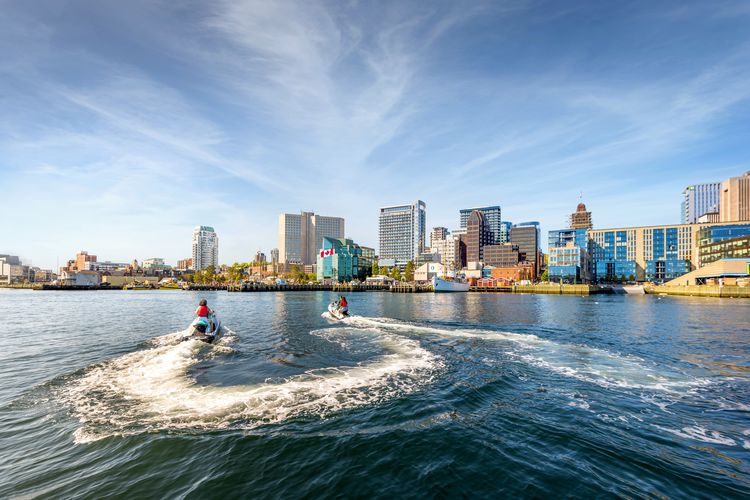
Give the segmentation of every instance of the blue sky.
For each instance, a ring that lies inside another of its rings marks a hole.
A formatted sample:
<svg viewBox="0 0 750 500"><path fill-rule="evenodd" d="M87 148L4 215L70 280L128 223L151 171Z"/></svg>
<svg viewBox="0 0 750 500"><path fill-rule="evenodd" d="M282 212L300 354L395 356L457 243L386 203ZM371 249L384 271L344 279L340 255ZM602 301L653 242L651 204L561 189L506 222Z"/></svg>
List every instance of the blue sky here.
<svg viewBox="0 0 750 500"><path fill-rule="evenodd" d="M377 207L423 199L428 207L428 226L457 227L459 208L501 204L506 221L540 220L544 231L563 227L581 192L598 228L679 222L680 191L688 184L723 179L750 169L750 3L745 1L677 2L523 1L466 2L162 1L0 1L0 185L5 205L0 241L0 253L17 253L41 267L53 267L83 248L113 262L161 256L172 262L189 255L192 228L199 224L214 226L219 234L221 262L243 261L276 245L278 213L304 210L345 217L348 236L363 244L377 246Z"/></svg>

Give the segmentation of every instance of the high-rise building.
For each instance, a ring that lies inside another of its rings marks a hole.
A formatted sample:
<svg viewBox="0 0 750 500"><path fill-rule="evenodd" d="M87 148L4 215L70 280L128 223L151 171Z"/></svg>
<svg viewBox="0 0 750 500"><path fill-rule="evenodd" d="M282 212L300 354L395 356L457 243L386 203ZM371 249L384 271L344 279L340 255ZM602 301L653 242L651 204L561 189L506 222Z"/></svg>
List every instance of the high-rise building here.
<svg viewBox="0 0 750 500"><path fill-rule="evenodd" d="M271 262L276 265L279 261L279 249L277 248L273 248L270 252L271 258Z"/></svg>
<svg viewBox="0 0 750 500"><path fill-rule="evenodd" d="M343 218L317 215L311 212L302 212L298 214L279 214L279 261L283 264L293 264L312 265L317 263L317 255L323 244L323 237L344 238L345 232L345 222Z"/></svg>
<svg viewBox="0 0 750 500"><path fill-rule="evenodd" d="M686 224L697 223L699 218L707 213L718 211L720 197L721 183L714 182L687 186L683 192L683 200L681 204L681 223Z"/></svg>
<svg viewBox="0 0 750 500"><path fill-rule="evenodd" d="M467 262L483 262L483 248L488 245L494 243L494 235L489 228L487 217L482 211L473 210L468 218L466 224L467 238L466 242L467 246Z"/></svg>
<svg viewBox="0 0 750 500"><path fill-rule="evenodd" d="M510 235L511 243L519 247L519 252L525 255L525 261L534 264L535 270L539 269L540 261L539 263L540 229L539 222L524 222L512 226Z"/></svg>
<svg viewBox="0 0 750 500"><path fill-rule="evenodd" d="M586 207L584 203L579 203L577 207L576 212L572 213L569 217L569 227L572 229L593 229L592 221L591 212L586 210Z"/></svg>
<svg viewBox="0 0 750 500"><path fill-rule="evenodd" d="M750 220L750 170L741 176L729 178L721 183L719 205L719 216L721 222L729 222L746 221Z"/></svg>
<svg viewBox="0 0 750 500"><path fill-rule="evenodd" d="M379 217L379 259L394 259L399 267L403 266L425 250L426 222L426 204L419 199L414 203L380 208Z"/></svg>
<svg viewBox="0 0 750 500"><path fill-rule="evenodd" d="M445 240L448 234L447 228L443 227L434 227L430 234L430 249L434 246L437 241L441 241Z"/></svg>
<svg viewBox="0 0 750 500"><path fill-rule="evenodd" d="M510 234L512 226L512 223L508 221L501 221L500 226L500 244L509 243L510 241Z"/></svg>
<svg viewBox="0 0 750 500"><path fill-rule="evenodd" d="M211 266L218 269L218 238L213 227L207 226L198 226L193 230L192 243L192 255L193 269L199 271L207 268Z"/></svg>
<svg viewBox="0 0 750 500"><path fill-rule="evenodd" d="M255 259L255 263L261 264L266 262L266 257L265 253L260 250L256 252Z"/></svg>
<svg viewBox="0 0 750 500"><path fill-rule="evenodd" d="M490 244L499 244L507 242L507 230L510 224L501 220L501 206L491 206L489 207L484 207L465 209L460 209L460 228L466 228L468 220L473 211L480 211L485 217L487 227L492 236L492 240ZM502 239L505 233L506 239Z"/></svg>

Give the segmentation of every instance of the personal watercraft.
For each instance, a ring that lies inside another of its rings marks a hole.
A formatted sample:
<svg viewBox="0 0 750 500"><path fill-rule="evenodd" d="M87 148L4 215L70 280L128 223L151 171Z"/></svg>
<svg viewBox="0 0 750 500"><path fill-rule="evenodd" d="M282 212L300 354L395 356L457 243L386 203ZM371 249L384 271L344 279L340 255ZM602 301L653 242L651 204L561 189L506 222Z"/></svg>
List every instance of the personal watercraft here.
<svg viewBox="0 0 750 500"><path fill-rule="evenodd" d="M223 335L223 331L221 327L221 323L215 315L210 315L207 317L197 317L188 328L186 335L182 337L181 341L193 340L197 340L209 343L213 343L218 342Z"/></svg>
<svg viewBox="0 0 750 500"><path fill-rule="evenodd" d="M343 320L345 318L349 316L348 309L347 307L342 308L338 306L337 302L333 302L329 304L328 309L329 314L335 319L339 320Z"/></svg>

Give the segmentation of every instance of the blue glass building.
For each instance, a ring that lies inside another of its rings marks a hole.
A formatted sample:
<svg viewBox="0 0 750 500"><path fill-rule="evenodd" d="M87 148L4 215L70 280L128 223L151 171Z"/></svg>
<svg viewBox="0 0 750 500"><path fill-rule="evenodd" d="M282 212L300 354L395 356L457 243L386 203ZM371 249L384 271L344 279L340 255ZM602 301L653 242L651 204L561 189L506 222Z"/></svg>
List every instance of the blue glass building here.
<svg viewBox="0 0 750 500"><path fill-rule="evenodd" d="M690 271L691 267L689 260L679 257L679 248L680 244L678 227L668 227L666 228L650 228L646 230L644 234L645 240L651 242L651 258L646 260L646 269L645 276L646 280L656 282L667 281L678 277Z"/></svg>
<svg viewBox="0 0 750 500"><path fill-rule="evenodd" d="M605 231L593 232L591 243L594 276L597 281L615 281L624 278L628 279L637 277L637 267L635 257L635 234L629 230L611 230Z"/></svg>
<svg viewBox="0 0 750 500"><path fill-rule="evenodd" d="M548 280L554 282L561 281L571 283L585 283L591 281L590 262L590 256L586 249L576 245L572 241L563 247L551 247L549 251Z"/></svg>
<svg viewBox="0 0 750 500"><path fill-rule="evenodd" d="M367 272L368 264L371 265L371 261L362 258L362 248L350 239L325 237L323 239L323 247L320 251L317 258L317 277L319 281L326 279L330 279L335 282L346 282L356 279L365 279ZM327 254L329 250L333 250L331 254Z"/></svg>
<svg viewBox="0 0 750 500"><path fill-rule="evenodd" d="M554 248L565 247L568 243L572 242L579 247L588 249L588 244L587 229L562 229L558 230L553 230L548 232L548 248Z"/></svg>
<svg viewBox="0 0 750 500"><path fill-rule="evenodd" d="M549 281L560 281L574 283L588 282L591 278L590 245L587 229L562 229L548 231L548 246L549 260L547 269Z"/></svg>

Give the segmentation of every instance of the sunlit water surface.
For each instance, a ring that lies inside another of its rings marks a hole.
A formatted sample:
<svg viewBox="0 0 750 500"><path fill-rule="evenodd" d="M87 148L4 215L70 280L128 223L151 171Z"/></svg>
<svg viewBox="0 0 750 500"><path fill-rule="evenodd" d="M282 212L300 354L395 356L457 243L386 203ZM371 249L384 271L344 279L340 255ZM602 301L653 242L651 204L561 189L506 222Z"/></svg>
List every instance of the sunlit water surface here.
<svg viewBox="0 0 750 500"><path fill-rule="evenodd" d="M604 296L584 297L489 294L351 294L352 318L335 324L321 316L334 294L305 292L244 294L167 291L37 292L0 289L6 343L0 355L0 497L51 497L292 497L330 495L378 497L525 496L748 497L750 485L750 302L727 299ZM224 323L227 334L217 346L178 340L200 298L207 298Z"/></svg>

